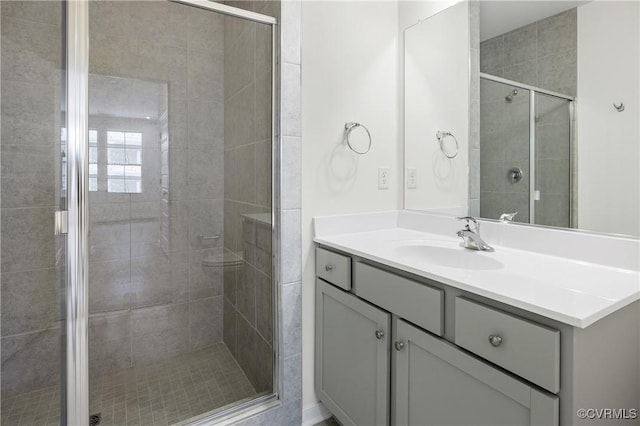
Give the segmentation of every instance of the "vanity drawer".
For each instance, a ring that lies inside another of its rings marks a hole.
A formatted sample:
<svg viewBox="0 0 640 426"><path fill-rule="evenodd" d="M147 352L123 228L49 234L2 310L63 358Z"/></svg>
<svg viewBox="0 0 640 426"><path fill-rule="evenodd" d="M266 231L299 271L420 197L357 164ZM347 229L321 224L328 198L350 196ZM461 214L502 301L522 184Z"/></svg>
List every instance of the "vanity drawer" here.
<svg viewBox="0 0 640 426"><path fill-rule="evenodd" d="M560 348L560 332L555 330L471 301L462 297L457 297L455 303L455 343L460 346L554 393L559 392ZM492 342L490 336L494 337Z"/></svg>
<svg viewBox="0 0 640 426"><path fill-rule="evenodd" d="M316 247L316 275L321 278L345 290L351 290L351 258L319 247Z"/></svg>
<svg viewBox="0 0 640 426"><path fill-rule="evenodd" d="M444 291L356 261L355 270L355 292L358 296L395 314L402 318L439 336L443 335Z"/></svg>

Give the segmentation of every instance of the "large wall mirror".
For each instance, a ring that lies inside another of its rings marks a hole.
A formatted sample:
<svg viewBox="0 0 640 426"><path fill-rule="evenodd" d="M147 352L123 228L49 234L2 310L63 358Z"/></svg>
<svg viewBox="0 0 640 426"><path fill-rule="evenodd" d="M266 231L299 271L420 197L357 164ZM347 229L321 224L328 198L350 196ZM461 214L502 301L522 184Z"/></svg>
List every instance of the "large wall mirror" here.
<svg viewBox="0 0 640 426"><path fill-rule="evenodd" d="M405 29L405 208L474 216L496 220L515 212L514 222L640 237L640 83L640 3L633 1L487 1L458 3Z"/></svg>

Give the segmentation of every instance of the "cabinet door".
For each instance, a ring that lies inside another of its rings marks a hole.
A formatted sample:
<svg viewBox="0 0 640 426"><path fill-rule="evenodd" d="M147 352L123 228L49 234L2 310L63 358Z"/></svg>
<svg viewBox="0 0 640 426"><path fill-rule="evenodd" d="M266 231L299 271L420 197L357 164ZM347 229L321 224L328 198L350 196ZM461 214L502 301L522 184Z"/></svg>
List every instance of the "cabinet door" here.
<svg viewBox="0 0 640 426"><path fill-rule="evenodd" d="M387 425L389 420L389 371L390 367L389 352L390 315L348 293L318 279L316 283L316 392L321 400L343 425Z"/></svg>
<svg viewBox="0 0 640 426"><path fill-rule="evenodd" d="M394 322L394 340L393 371L395 375L393 424L398 425L442 426L447 425L489 425L493 426L540 425L550 426L558 424L558 397L538 390L468 354L454 345L437 338L401 320ZM394 342L403 342L399 346Z"/></svg>

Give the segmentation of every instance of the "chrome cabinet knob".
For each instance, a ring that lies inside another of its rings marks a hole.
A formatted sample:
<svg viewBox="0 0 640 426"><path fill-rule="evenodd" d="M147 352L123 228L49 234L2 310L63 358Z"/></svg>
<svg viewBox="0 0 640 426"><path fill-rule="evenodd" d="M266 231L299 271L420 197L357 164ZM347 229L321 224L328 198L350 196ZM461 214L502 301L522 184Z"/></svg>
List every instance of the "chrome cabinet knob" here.
<svg viewBox="0 0 640 426"><path fill-rule="evenodd" d="M500 346L503 340L501 336L497 335L490 335L489 337L489 341L492 346L496 347Z"/></svg>
<svg viewBox="0 0 640 426"><path fill-rule="evenodd" d="M405 343L402 341L396 341L394 345L396 350L399 351L403 350L405 346Z"/></svg>
<svg viewBox="0 0 640 426"><path fill-rule="evenodd" d="M381 340L384 336L385 334L383 330L377 330L375 333L376 338L379 340Z"/></svg>
<svg viewBox="0 0 640 426"><path fill-rule="evenodd" d="M333 270L333 265L328 264L326 266L325 264L325 269L328 273L329 272Z"/></svg>

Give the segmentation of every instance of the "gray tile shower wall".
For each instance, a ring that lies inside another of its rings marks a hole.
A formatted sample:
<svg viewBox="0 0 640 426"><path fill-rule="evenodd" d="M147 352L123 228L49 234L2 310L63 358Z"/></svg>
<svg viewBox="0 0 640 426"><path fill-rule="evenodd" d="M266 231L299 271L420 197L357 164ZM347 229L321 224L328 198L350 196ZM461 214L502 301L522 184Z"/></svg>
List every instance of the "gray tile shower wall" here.
<svg viewBox="0 0 640 426"><path fill-rule="evenodd" d="M224 85L223 18L217 14L170 2L95 2L90 7L91 48L90 73L94 76L105 76L117 81L128 81L137 98L149 98L152 119L141 118L151 129L145 131L143 125L131 119L104 117L110 103L115 103L120 113L127 112L126 104L117 105L118 94L105 94L97 87L90 86L90 114L89 127L98 130L99 145L98 158L101 154L100 133L112 129L139 131L143 133L142 194L123 194L107 192L104 180L98 182L98 191L90 193L91 240L92 252L89 269L95 280L90 280L91 318L96 339L107 333L114 345L113 350L103 347L103 353L90 360L93 372L129 361L134 366L171 357L222 341L222 272L219 268L203 265L203 259L223 249L223 182L224 176L222 124L224 120L224 108L220 100ZM129 322L129 326L113 330L106 325L98 327L105 319ZM219 240L201 240L200 235L207 237L220 235ZM124 342L128 339L132 342L128 348Z"/></svg>
<svg viewBox="0 0 640 426"><path fill-rule="evenodd" d="M230 320L225 322L224 340L227 347L232 348L237 360L257 392L271 390L273 357L272 343L273 339L273 322L271 260L271 217L269 213L243 215L242 220L244 258L241 264L225 266L225 288L234 288L229 294L225 293L225 317Z"/></svg>
<svg viewBox="0 0 640 426"><path fill-rule="evenodd" d="M278 295L280 311L277 337L280 341L277 366L281 374L281 381L278 386L281 404L275 408L239 422L238 425L258 425L299 426L302 422L302 387L301 298L301 260L300 183L299 179L301 166L300 154L301 134L300 112L301 108L300 85L300 69L301 65L300 46L300 0L279 2L250 2L262 7L263 13L276 16L279 20L280 57L278 63L280 70L277 81L279 97L278 102L283 110L278 118L279 128L276 151L282 159L279 170L281 195L281 206L275 206L276 220L280 223L278 239L280 243L279 252L279 282L274 283L274 288Z"/></svg>
<svg viewBox="0 0 640 426"><path fill-rule="evenodd" d="M503 212L518 211L514 221L529 222L529 93L523 90L509 102L505 102L505 97L512 88L506 85L483 79L481 83L481 98L480 127L481 142L480 147L480 205L481 217L498 219ZM520 182L510 183L507 173L511 167L518 167L523 171L524 177Z"/></svg>
<svg viewBox="0 0 640 426"><path fill-rule="evenodd" d="M480 44L481 53L480 64L481 71L490 74L553 91L575 96L577 85L576 77L577 73L577 8L552 16L485 41Z"/></svg>
<svg viewBox="0 0 640 426"><path fill-rule="evenodd" d="M224 74L225 78L224 93L224 160L225 164L224 211L225 247L233 252L242 252L242 215L250 213L262 213L271 211L271 79L271 32L270 26L225 16ZM267 12L262 8L274 8L267 2L239 2L238 7L255 9L254 11Z"/></svg>
<svg viewBox="0 0 640 426"><path fill-rule="evenodd" d="M223 18L169 2L93 2L91 6L91 74L166 85L166 115L157 118L158 137L143 158L154 159L152 179L142 183L153 190L143 194L90 193L92 259L90 267L90 362L92 375L157 358L162 351L177 352L207 345L234 335L260 336L252 342L260 360L271 356L269 326L276 331L281 348L276 364L283 377L278 386L281 406L247 420L242 424L301 424L300 171L300 2L264 1L233 4L277 17L280 45L276 89L282 109L275 142L270 140L269 115L259 113L270 99L266 83L273 77L265 71L271 53L258 42L268 40L255 32L255 57L238 58L254 64L253 79L240 87L251 69L227 68L225 50L253 43L248 35L241 39L243 26L226 23ZM60 168L54 150L59 149L60 121L59 69L63 55L47 43L59 43L61 6L53 2L2 2L2 172L38 156L51 158L51 165L24 176L39 183L24 193L5 195L19 186L4 187L13 177L2 175L2 397L59 383L60 341L62 294L55 263L59 243L49 236L57 199L50 200L48 185L59 180ZM235 281L244 279L240 272L209 265L201 260L244 250L241 214L270 212L271 145L283 159L280 170L281 204L274 206L279 227L280 276L269 277L253 263L257 278L254 283L256 301L277 297L282 310L275 325L269 323L271 305L256 305L253 331L237 319L238 289ZM271 376L270 365L256 366L254 382L265 389ZM13 82L26 84L18 98L10 96ZM227 116L231 111L252 114L237 121ZM199 235L222 235L222 239L200 242ZM6 205L12 197L25 206ZM214 101L220 92L225 93L223 102ZM228 348L239 358L235 343ZM38 173L52 174L43 181ZM254 167L245 174L247 164Z"/></svg>
<svg viewBox="0 0 640 426"><path fill-rule="evenodd" d="M270 26L226 16L225 20L224 103L225 112L224 131L225 191L224 209L225 249L242 260L240 264L224 266L224 340L257 392L271 390L273 368L271 271L272 267L271 196L272 131L271 112L272 58ZM229 2L230 5L278 17L280 2Z"/></svg>
<svg viewBox="0 0 640 426"><path fill-rule="evenodd" d="M224 17L172 2L92 2L90 9L90 128L98 132L97 157L106 167L98 169L98 191L90 191L90 247L89 284L91 373L153 361L220 342L223 338L223 268L205 266L201 260L222 250L224 214L224 108L222 97L224 86ZM15 2L2 2L2 147L2 265L2 397L58 384L59 376L60 335L63 301L62 283L57 274L56 259L59 243L52 235L54 210L59 198L59 162L55 153L59 150L61 126L62 7L56 2ZM135 130L142 134L142 193L135 194L107 192L105 132ZM152 106L157 115L148 119L126 106L127 86L131 102L137 99L146 107ZM222 236L217 240L200 240L197 236Z"/></svg>
<svg viewBox="0 0 640 426"><path fill-rule="evenodd" d="M571 179L570 124L570 116L566 101L543 95L539 95L537 99L536 132L536 153L537 185L541 192L541 198L536 207L536 223L547 225L567 227L570 225L571 209L575 208L575 199L570 199L576 192L571 190Z"/></svg>
<svg viewBox="0 0 640 426"><path fill-rule="evenodd" d="M55 184L59 179L60 169L56 159L60 149L60 134L63 51L62 4L57 2L0 2L1 59L1 140L0 144L1 196L0 245L2 249L1 257L0 290L1 382L2 398L29 390L58 384L60 380L60 366L63 291L60 270L56 262L60 241L52 235L53 213L59 202L60 191Z"/></svg>

